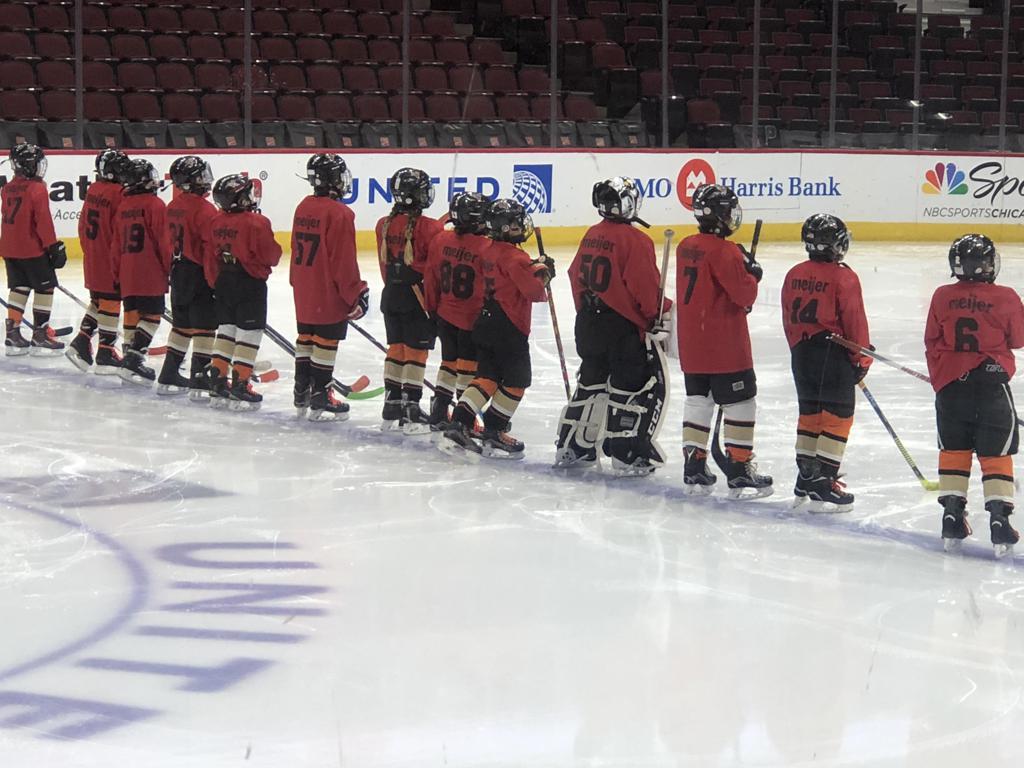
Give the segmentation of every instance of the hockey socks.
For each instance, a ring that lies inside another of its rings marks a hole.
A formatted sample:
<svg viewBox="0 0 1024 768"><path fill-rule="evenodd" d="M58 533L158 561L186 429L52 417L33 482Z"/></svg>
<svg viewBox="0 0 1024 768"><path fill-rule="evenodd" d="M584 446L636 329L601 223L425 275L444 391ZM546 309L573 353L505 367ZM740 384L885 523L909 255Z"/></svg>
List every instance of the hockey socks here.
<svg viewBox="0 0 1024 768"><path fill-rule="evenodd" d="M37 329L42 328L49 324L53 303L53 291L45 292L36 291L33 301L33 322Z"/></svg>
<svg viewBox="0 0 1024 768"><path fill-rule="evenodd" d="M15 327L19 326L24 316L29 299L31 289L26 287L16 287L9 290L7 319L11 320Z"/></svg>
<svg viewBox="0 0 1024 768"><path fill-rule="evenodd" d="M971 470L973 451L965 450L956 451L942 449L939 456L939 490L940 496L953 495L966 498Z"/></svg>
<svg viewBox="0 0 1024 768"><path fill-rule="evenodd" d="M683 447L692 447L706 452L711 432L711 424L715 405L713 399L710 395L688 395L685 400L683 428Z"/></svg>
<svg viewBox="0 0 1024 768"><path fill-rule="evenodd" d="M723 435L725 451L733 461L743 464L749 462L753 454L753 443L756 409L755 399L751 398L737 403L723 405L724 421Z"/></svg>

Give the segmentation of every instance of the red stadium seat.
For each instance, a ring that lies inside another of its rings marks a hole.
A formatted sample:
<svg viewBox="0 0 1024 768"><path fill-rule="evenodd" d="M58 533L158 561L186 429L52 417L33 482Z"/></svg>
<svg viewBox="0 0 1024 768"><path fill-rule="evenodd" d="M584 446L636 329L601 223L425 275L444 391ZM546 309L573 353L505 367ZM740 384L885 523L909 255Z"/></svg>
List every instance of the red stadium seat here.
<svg viewBox="0 0 1024 768"><path fill-rule="evenodd" d="M375 121L391 119L388 103L385 97L379 94L364 93L357 95L353 98L353 113L355 118L365 121Z"/></svg>
<svg viewBox="0 0 1024 768"><path fill-rule="evenodd" d="M341 70L337 65L329 64L312 64L307 67L306 72L309 87L320 93L327 93L340 92L344 90L342 81Z"/></svg>
<svg viewBox="0 0 1024 768"><path fill-rule="evenodd" d="M226 93L207 93L200 98L203 118L213 121L228 121L241 119L241 110L237 96ZM165 113L167 110L167 97L165 97ZM196 119L194 118L179 118L183 119Z"/></svg>
<svg viewBox="0 0 1024 768"><path fill-rule="evenodd" d="M37 119L42 116L49 117L52 116L41 112L35 93L23 91L0 91L0 115L7 119L22 120L28 120ZM52 96L61 92L45 92L42 96ZM73 103L70 117L74 117ZM55 115L54 117L60 118L67 117L63 115Z"/></svg>
<svg viewBox="0 0 1024 768"><path fill-rule="evenodd" d="M278 99L278 111L281 119L291 121L303 121L315 119L315 113L313 105L309 97L299 94L282 94Z"/></svg>
<svg viewBox="0 0 1024 768"><path fill-rule="evenodd" d="M428 95L426 99L426 114L428 118L435 121L448 122L457 121L462 118L461 110L458 99L454 93L440 93Z"/></svg>
<svg viewBox="0 0 1024 768"><path fill-rule="evenodd" d="M135 92L122 95L121 103L124 113L129 119L137 121L150 121L162 119L162 109L156 95L150 92Z"/></svg>
<svg viewBox="0 0 1024 768"><path fill-rule="evenodd" d="M409 112L408 117L411 120L421 120L425 119L426 112L423 98L417 93L409 93L408 108ZM396 94L388 97L388 102L391 115L396 119L402 119L402 97Z"/></svg>
<svg viewBox="0 0 1024 768"><path fill-rule="evenodd" d="M350 99L347 95L335 94L315 96L314 102L317 119L329 121L347 120L352 119L353 113Z"/></svg>
<svg viewBox="0 0 1024 768"><path fill-rule="evenodd" d="M157 63L155 71L158 86L165 91L172 92L180 92L192 90L197 88L194 79L193 68L181 62Z"/></svg>
<svg viewBox="0 0 1024 768"><path fill-rule="evenodd" d="M374 91L380 88L376 72L372 67L365 65L348 65L342 67L342 78L346 89L353 92L368 91Z"/></svg>
<svg viewBox="0 0 1024 768"><path fill-rule="evenodd" d="M58 89L70 89L75 87L75 77L72 63L65 61L41 61L36 69L39 86L47 90Z"/></svg>
<svg viewBox="0 0 1024 768"><path fill-rule="evenodd" d="M413 68L413 82L416 89L426 91L449 90L450 86L447 72L443 67L436 65L422 65Z"/></svg>
<svg viewBox="0 0 1024 768"><path fill-rule="evenodd" d="M115 94L108 92L85 92L84 97L84 116L86 120L103 121L122 119L122 110L118 99Z"/></svg>

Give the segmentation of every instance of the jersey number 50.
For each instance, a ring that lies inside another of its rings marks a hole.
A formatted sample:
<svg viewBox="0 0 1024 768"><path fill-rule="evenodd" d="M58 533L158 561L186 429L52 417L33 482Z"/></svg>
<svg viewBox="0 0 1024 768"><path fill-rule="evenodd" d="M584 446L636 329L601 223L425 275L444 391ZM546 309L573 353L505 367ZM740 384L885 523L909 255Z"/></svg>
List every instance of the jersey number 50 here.
<svg viewBox="0 0 1024 768"><path fill-rule="evenodd" d="M609 287L612 273L611 263L608 257L600 255L584 254L580 267L581 280L585 288L591 292L602 293Z"/></svg>

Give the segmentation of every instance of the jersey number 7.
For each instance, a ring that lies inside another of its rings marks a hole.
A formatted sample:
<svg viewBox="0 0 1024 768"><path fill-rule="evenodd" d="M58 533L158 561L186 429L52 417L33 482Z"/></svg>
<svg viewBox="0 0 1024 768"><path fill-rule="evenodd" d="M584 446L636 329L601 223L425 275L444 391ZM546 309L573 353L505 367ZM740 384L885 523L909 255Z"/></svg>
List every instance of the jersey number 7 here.
<svg viewBox="0 0 1024 768"><path fill-rule="evenodd" d="M305 259L305 266L311 266L318 252L321 239L319 234L315 233L301 232L296 232L295 237L296 250L295 259L295 265L302 265ZM308 243L308 254L306 245Z"/></svg>

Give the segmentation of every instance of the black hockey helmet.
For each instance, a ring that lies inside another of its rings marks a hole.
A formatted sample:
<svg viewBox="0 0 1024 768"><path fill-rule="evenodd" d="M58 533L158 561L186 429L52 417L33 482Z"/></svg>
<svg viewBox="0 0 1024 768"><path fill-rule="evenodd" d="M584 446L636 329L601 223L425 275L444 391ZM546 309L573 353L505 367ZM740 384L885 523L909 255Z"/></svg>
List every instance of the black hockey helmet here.
<svg viewBox="0 0 1024 768"><path fill-rule="evenodd" d="M348 194L352 185L352 176L345 162L339 155L331 153L318 153L309 158L306 169L306 178L313 188L316 196L327 196L339 198Z"/></svg>
<svg viewBox="0 0 1024 768"><path fill-rule="evenodd" d="M200 195L206 195L211 189L213 182L212 172L208 162L198 156L185 156L175 160L171 165L169 172L172 183L175 187L185 192Z"/></svg>
<svg viewBox="0 0 1024 768"><path fill-rule="evenodd" d="M493 240L518 244L525 242L532 236L534 228L532 219L523 206L516 201L508 199L499 199L492 202L488 207L485 216L486 234Z"/></svg>
<svg viewBox="0 0 1024 768"><path fill-rule="evenodd" d="M801 238L811 260L827 262L839 262L843 260L849 248L851 240L851 234L842 220L831 214L821 213L812 215L804 222L801 232Z"/></svg>
<svg viewBox="0 0 1024 768"><path fill-rule="evenodd" d="M456 232L460 234L484 234L486 230L485 218L489 205L489 199L482 194L471 192L461 192L454 195L450 201L449 208L449 216Z"/></svg>
<svg viewBox="0 0 1024 768"><path fill-rule="evenodd" d="M101 151L97 154L95 161L95 169L97 179L124 184L131 162L130 158L121 150L108 148Z"/></svg>
<svg viewBox="0 0 1024 768"><path fill-rule="evenodd" d="M602 217L609 220L630 223L636 219L643 200L641 192L635 181L629 178L620 176L604 180L595 184L592 191L592 203Z"/></svg>
<svg viewBox="0 0 1024 768"><path fill-rule="evenodd" d="M429 177L423 170L405 167L400 169L394 173L389 182L390 190L392 194L395 208L400 211L420 211L429 207L434 202L434 189Z"/></svg>
<svg viewBox="0 0 1024 768"><path fill-rule="evenodd" d="M981 234L967 234L954 241L949 250L950 275L962 280L993 283L1000 272L1000 255L991 239Z"/></svg>
<svg viewBox="0 0 1024 768"><path fill-rule="evenodd" d="M47 167L47 161L43 149L36 144L15 144L9 151L9 160L16 176L31 179L42 179L45 175Z"/></svg>
<svg viewBox="0 0 1024 768"><path fill-rule="evenodd" d="M124 186L126 195L133 195L150 193L155 194L163 188L163 181L151 162L142 158L137 158L130 161L125 174Z"/></svg>
<svg viewBox="0 0 1024 768"><path fill-rule="evenodd" d="M698 186L692 197L692 207L701 232L727 237L738 230L742 222L742 208L735 193L727 187L717 184Z"/></svg>
<svg viewBox="0 0 1024 768"><path fill-rule="evenodd" d="M226 212L234 213L258 210L261 201L261 197L255 186L254 182L249 178L240 174L232 174L218 179L214 185L212 194L215 204Z"/></svg>

